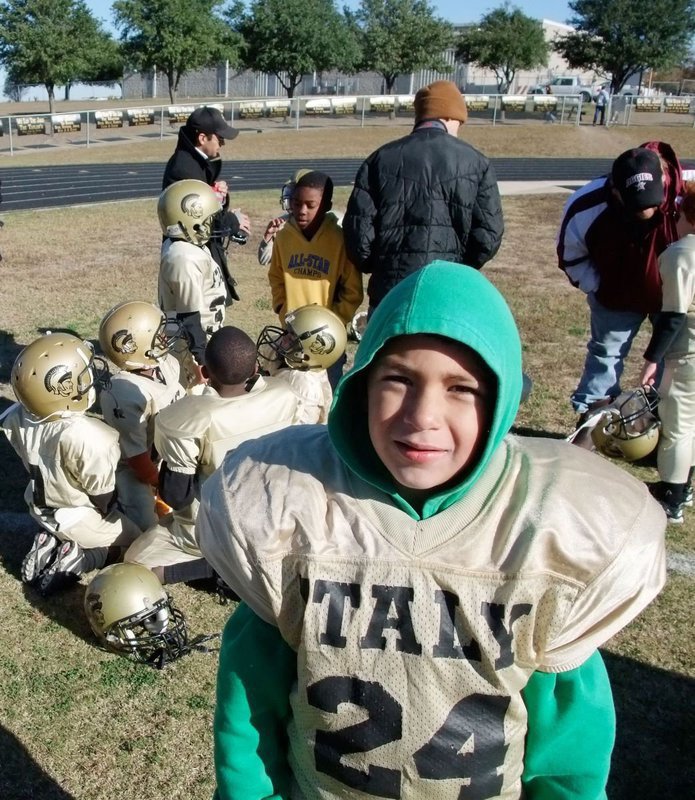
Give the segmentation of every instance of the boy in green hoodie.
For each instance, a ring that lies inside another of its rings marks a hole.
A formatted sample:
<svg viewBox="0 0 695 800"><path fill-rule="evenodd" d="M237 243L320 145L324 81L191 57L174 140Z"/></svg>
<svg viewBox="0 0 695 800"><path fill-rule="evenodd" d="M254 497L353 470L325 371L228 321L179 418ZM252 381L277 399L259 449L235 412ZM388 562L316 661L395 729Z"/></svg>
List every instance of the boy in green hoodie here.
<svg viewBox="0 0 695 800"><path fill-rule="evenodd" d="M397 284L375 311L357 352L354 367L338 385L327 428L301 425L238 447L204 486L197 531L202 551L213 567L243 600L225 628L218 678L215 747L218 800L369 798L407 798L411 800L604 798L614 734L614 715L609 682L598 649L652 600L665 580L664 514L641 483L597 456L559 441L509 436L522 387L521 348L516 326L504 299L482 274L467 267L437 261Z"/></svg>

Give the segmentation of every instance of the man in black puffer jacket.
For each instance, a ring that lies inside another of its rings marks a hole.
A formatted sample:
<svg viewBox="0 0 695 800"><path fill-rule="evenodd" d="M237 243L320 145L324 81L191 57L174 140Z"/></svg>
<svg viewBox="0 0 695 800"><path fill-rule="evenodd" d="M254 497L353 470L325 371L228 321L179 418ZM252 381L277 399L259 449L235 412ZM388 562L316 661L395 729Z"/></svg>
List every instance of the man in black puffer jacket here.
<svg viewBox="0 0 695 800"><path fill-rule="evenodd" d="M188 179L200 180L214 188L220 198L223 210L218 216L213 227L213 235L207 245L213 258L221 268L232 300L239 300L235 287L236 282L229 272L226 250L226 236L242 233L250 234L250 225L248 216L240 211L228 211L229 199L227 182L219 179L222 166L220 151L225 141L235 139L239 131L228 125L218 109L206 106L197 109L189 116L185 124L180 130L176 148L165 168L162 184L162 189L177 181Z"/></svg>
<svg viewBox="0 0 695 800"><path fill-rule="evenodd" d="M449 81L437 81L419 90L415 97L415 126L410 135L384 145L370 155L358 171L343 223L348 255L361 272L371 274L368 289L370 308L375 308L389 290L409 274L437 259L460 263L480 268L497 253L502 239L503 221L500 198L494 171L488 159L473 147L457 138L459 126L468 118L465 101L455 84Z"/></svg>

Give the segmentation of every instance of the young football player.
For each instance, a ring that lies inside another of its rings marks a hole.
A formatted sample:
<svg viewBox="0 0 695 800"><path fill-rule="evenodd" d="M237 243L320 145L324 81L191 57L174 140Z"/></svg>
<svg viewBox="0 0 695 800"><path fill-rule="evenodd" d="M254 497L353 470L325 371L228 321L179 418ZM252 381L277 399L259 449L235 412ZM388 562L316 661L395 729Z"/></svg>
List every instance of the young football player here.
<svg viewBox="0 0 695 800"><path fill-rule="evenodd" d="M334 215L327 215L332 206L333 183L329 176L313 170L299 178L291 195L291 218L277 234L268 275L271 289L273 309L283 326L287 312L306 305L317 304L333 310L347 327L363 298L362 276L347 258L342 230ZM329 371L328 375L331 386L335 386L341 374L345 361L344 356Z"/></svg>
<svg viewBox="0 0 695 800"><path fill-rule="evenodd" d="M131 301L117 305L105 315L100 325L99 340L104 355L120 369L111 378L109 386L100 394L100 404L104 420L118 431L122 457L117 474L119 501L124 512L144 531L157 522L155 498L158 481L158 457L154 449L154 418L157 413L186 394L179 381L180 365L170 351L177 343L176 337L167 337L166 318L161 310L152 304L140 301Z"/></svg>
<svg viewBox="0 0 695 800"><path fill-rule="evenodd" d="M664 372L659 388L660 395L659 414L661 425L657 455L657 463L660 481L650 489L666 512L669 522L679 524L683 522L683 509L694 502L692 484L695 459L695 348L695 182L689 180L684 186L677 228L679 240L668 247L659 258L659 269L662 281L663 302L661 312L657 315L652 336L644 355L645 362L640 378L641 384L651 385L655 382L659 362L664 359Z"/></svg>
<svg viewBox="0 0 695 800"><path fill-rule="evenodd" d="M238 328L227 326L214 333L206 348L203 375L208 382L200 394L186 396L159 412L155 420L154 444L162 460L159 478L159 495L174 510L172 515L151 528L135 541L125 555L125 562L135 562L151 568L164 584L209 577L213 574L200 553L194 532L200 487L219 465L227 452L245 441L298 422L302 406L299 398L285 382L275 378L264 378L257 373L256 346L248 335Z"/></svg>
<svg viewBox="0 0 695 800"><path fill-rule="evenodd" d="M117 432L101 420L85 415L96 399L95 387L102 378L100 370L108 374L105 363L96 362L91 346L72 334L54 333L42 336L21 351L12 368L11 383L18 401L0 417L0 425L31 477L25 497L31 515L41 527L21 567L22 580L47 595L84 573L103 566L109 555L118 556L142 531L119 510L116 502L115 479L120 453Z"/></svg>
<svg viewBox="0 0 695 800"><path fill-rule="evenodd" d="M614 713L607 673L597 649L653 600L665 581L664 513L640 482L596 455L554 440L509 436L522 390L521 345L513 317L502 296L478 270L436 261L396 285L376 308L357 351L354 368L339 383L327 426L299 426L241 446L228 456L203 490L198 522L199 546L214 568L243 600L226 627L220 660L214 734L219 800L299 796L309 800L359 796L399 798L600 798L604 793L614 735Z"/></svg>
<svg viewBox="0 0 695 800"><path fill-rule="evenodd" d="M298 421L305 424L326 423L332 398L332 391L326 373L344 354L347 341L345 326L338 316L328 309L318 305L309 305L288 313L285 318L285 327L267 326L261 331L256 345L259 363L264 372L287 382L301 399L301 410Z"/></svg>
<svg viewBox="0 0 695 800"><path fill-rule="evenodd" d="M160 224L165 238L162 245L158 286L159 305L169 319L182 327L188 347L174 352L181 365L181 382L187 389L203 383L201 372L206 344L210 336L223 325L226 307L230 302L229 292L220 266L213 258L207 244L211 237L216 217L220 209L220 202L213 189L202 181L182 180L169 185L160 195L157 208Z"/></svg>

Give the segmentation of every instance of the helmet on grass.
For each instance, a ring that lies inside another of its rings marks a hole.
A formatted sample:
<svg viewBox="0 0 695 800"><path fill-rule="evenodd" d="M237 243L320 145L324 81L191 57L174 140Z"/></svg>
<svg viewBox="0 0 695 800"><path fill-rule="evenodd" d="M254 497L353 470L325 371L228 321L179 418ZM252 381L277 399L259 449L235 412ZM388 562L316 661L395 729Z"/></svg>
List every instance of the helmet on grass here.
<svg viewBox="0 0 695 800"><path fill-rule="evenodd" d="M651 386L645 386L631 392L621 394L612 404L601 411L599 422L591 429L591 438L597 450L606 456L623 459L630 462L639 460L650 454L656 447L658 442L660 422L655 412L659 401L658 391Z"/></svg>
<svg viewBox="0 0 695 800"><path fill-rule="evenodd" d="M189 651L187 630L183 614L174 607L171 599L154 573L145 566L133 563L118 563L103 568L90 582L85 592L84 607L90 626L104 648L130 657L136 661L161 667Z"/></svg>

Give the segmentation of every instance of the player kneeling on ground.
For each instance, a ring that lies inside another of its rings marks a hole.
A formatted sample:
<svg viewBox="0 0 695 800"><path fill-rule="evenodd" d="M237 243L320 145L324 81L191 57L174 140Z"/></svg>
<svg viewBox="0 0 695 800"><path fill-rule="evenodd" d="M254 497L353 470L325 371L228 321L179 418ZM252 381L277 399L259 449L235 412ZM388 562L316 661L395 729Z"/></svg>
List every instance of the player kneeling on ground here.
<svg viewBox="0 0 695 800"><path fill-rule="evenodd" d="M142 531L117 508L115 477L120 454L117 433L102 421L85 415L95 401L97 384L107 372L105 363L97 364L90 344L70 334L56 333L43 336L29 345L18 356L11 372L11 383L19 403L10 407L0 420L4 432L32 478L25 495L31 516L42 526L22 564L22 579L47 594L76 579L79 575L104 565L109 555L117 557Z"/></svg>
<svg viewBox="0 0 695 800"><path fill-rule="evenodd" d="M119 500L124 512L144 530L157 523L157 508L164 512L169 510L161 502L155 505L155 496L158 483L158 457L154 448L154 420L157 413L186 394L179 381L179 363L170 352L178 342L177 337L166 334L166 319L162 311L151 303L132 301L119 304L106 314L100 325L99 340L103 353L120 369L111 377L110 386L101 393L100 404L105 421L118 432L122 457L117 474Z"/></svg>
<svg viewBox="0 0 695 800"><path fill-rule="evenodd" d="M299 426L244 444L228 456L203 489L197 528L201 549L214 568L243 599L223 634L214 728L217 785L219 799L301 795L305 800L365 796L430 800L435 796L597 798L604 794L614 736L614 713L607 673L597 649L653 600L665 581L664 513L640 482L598 456L555 440L509 436L522 392L521 346L514 320L502 296L478 270L437 261L406 278L386 295L369 322L352 368L339 383L327 426Z"/></svg>
<svg viewBox="0 0 695 800"><path fill-rule="evenodd" d="M202 557L195 535L195 522L199 505L200 487L221 463L226 453L245 441L296 423L302 406L300 399L286 383L276 378L264 378L257 373L256 352L253 340L239 328L224 327L212 336L206 348L203 375L208 381L201 394L187 396L159 412L155 421L155 446L162 459L159 481L159 494L174 510L172 515L162 520L135 541L125 555L125 562L134 562L150 567L164 584L212 577L212 571Z"/></svg>
<svg viewBox="0 0 695 800"><path fill-rule="evenodd" d="M342 358L347 344L347 336L344 324L338 316L327 308L314 304L296 309L285 316L285 327L267 326L262 330L257 342L258 359L262 369L268 374L286 381L301 399L302 411L298 421L304 423L325 423L332 400L332 392L326 371Z"/></svg>

